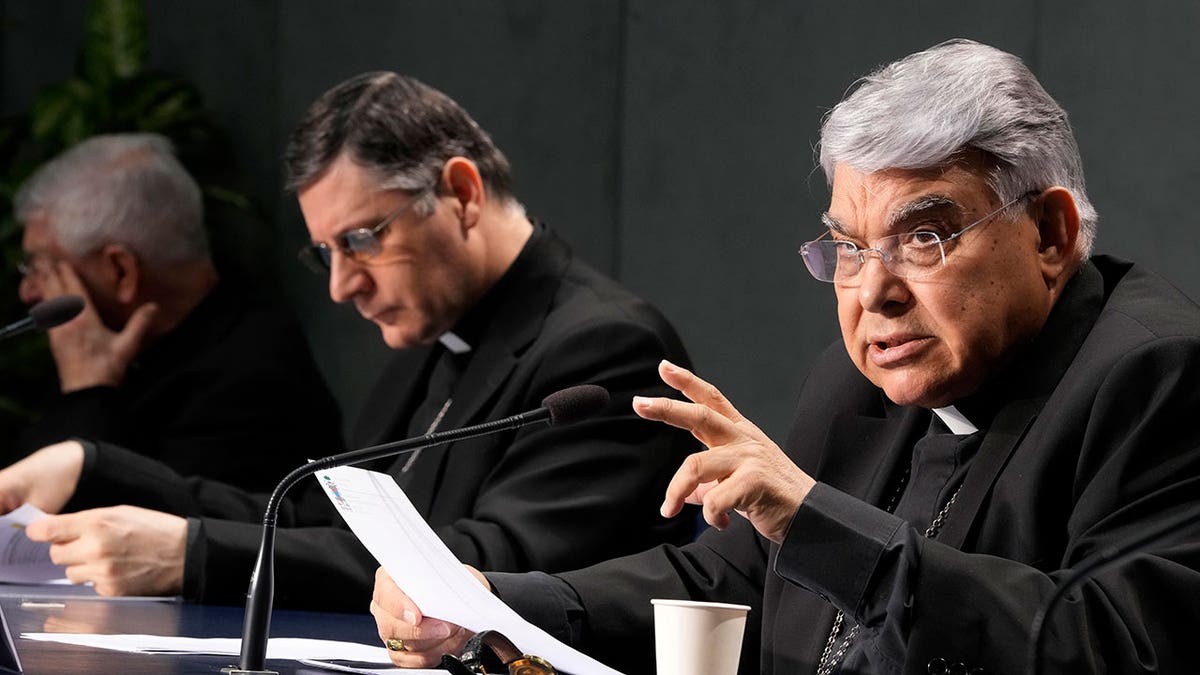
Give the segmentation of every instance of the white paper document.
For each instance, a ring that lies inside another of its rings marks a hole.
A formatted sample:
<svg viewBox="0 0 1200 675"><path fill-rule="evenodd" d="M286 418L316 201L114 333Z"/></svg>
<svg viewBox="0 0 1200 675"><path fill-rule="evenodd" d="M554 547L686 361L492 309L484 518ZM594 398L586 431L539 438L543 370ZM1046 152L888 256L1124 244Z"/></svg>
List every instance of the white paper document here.
<svg viewBox="0 0 1200 675"><path fill-rule="evenodd" d="M477 632L490 629L502 632L524 653L537 655L550 661L558 671L578 675L619 675L615 670L569 647L523 619L482 586L462 565L420 516L391 476L352 467L340 467L319 472L315 475L334 505L358 538L397 583L414 601L424 615L447 621Z"/></svg>
<svg viewBox="0 0 1200 675"><path fill-rule="evenodd" d="M26 504L7 514L0 516L0 583L25 584L57 584L70 583L65 576L65 568L54 564L49 555L50 543L34 542L25 535L25 527L32 522L45 518L46 514L36 507Z"/></svg>
<svg viewBox="0 0 1200 675"><path fill-rule="evenodd" d="M350 666L318 660L301 659L297 661L303 665L321 668L332 672L349 673L357 675L386 675L403 673L405 675L446 675L447 671L440 669L407 669L395 667L371 668L366 668Z"/></svg>
<svg viewBox="0 0 1200 675"><path fill-rule="evenodd" d="M53 642L126 652L156 654L204 654L240 656L241 638L197 638L135 634L107 635L103 634L55 633L22 633L22 639ZM268 642L266 659L306 659L341 660L372 664L391 664L385 647L348 642L302 638L271 638Z"/></svg>

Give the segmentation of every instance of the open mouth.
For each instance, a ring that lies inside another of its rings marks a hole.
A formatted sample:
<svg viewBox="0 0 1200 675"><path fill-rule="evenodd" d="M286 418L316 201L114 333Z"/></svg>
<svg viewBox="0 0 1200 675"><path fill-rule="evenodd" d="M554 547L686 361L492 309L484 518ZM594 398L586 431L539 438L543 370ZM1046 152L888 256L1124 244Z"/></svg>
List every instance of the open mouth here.
<svg viewBox="0 0 1200 675"><path fill-rule="evenodd" d="M880 337L869 342L868 351L869 356L876 365L883 366L897 366L918 355L932 342L932 338L926 336L910 335L893 335Z"/></svg>

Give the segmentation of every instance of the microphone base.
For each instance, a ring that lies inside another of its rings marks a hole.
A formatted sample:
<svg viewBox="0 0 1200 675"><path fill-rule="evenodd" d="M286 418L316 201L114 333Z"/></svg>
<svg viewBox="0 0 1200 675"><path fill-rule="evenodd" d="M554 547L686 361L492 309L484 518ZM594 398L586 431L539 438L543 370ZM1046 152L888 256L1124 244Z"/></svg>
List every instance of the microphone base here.
<svg viewBox="0 0 1200 675"><path fill-rule="evenodd" d="M227 675L279 675L279 671L269 670L249 670L243 669L238 666L228 666L221 669L220 672Z"/></svg>

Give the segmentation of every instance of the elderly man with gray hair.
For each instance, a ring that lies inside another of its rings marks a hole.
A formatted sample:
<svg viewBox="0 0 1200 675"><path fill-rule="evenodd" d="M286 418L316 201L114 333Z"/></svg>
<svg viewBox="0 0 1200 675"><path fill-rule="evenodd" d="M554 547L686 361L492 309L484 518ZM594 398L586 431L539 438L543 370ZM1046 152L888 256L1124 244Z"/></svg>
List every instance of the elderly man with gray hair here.
<svg viewBox="0 0 1200 675"><path fill-rule="evenodd" d="M73 437L111 443L159 460L179 473L221 479L250 489L266 489L318 447L323 450L340 446L337 409L315 367L297 323L288 314L221 281L210 255L200 188L175 156L169 140L156 134L132 133L91 137L45 164L21 187L14 202L17 219L24 226L21 299L29 305L62 294L80 295L87 302L82 316L48 333L62 392L21 440L25 452Z"/></svg>
<svg viewBox="0 0 1200 675"><path fill-rule="evenodd" d="M1097 218L1085 195L1081 161L1066 114L1017 57L984 45L958 39L902 59L865 78L826 118L821 135L821 163L832 188L820 235L800 248L810 273L835 291L843 340L822 353L804 382L793 429L781 450L714 388L683 368L663 363L660 377L691 401L639 397L632 404L638 415L689 430L709 448L686 459L666 491L662 514L673 517L685 503L701 504L712 529L691 545L660 548L557 576L486 573L486 583L518 613L626 673L653 672L652 597L751 604L742 673L1023 673L1034 614L1073 567L1095 554L1198 510L1200 476L1200 308L1164 281L1131 262L1089 254ZM1099 571L1047 619L1046 672L1189 672L1195 670L1193 615L1200 592L1200 537L1195 527L1147 545L1133 561ZM372 606L382 639L403 641L392 660L404 666L427 665L462 647L466 632L422 613L393 581L381 572Z"/></svg>

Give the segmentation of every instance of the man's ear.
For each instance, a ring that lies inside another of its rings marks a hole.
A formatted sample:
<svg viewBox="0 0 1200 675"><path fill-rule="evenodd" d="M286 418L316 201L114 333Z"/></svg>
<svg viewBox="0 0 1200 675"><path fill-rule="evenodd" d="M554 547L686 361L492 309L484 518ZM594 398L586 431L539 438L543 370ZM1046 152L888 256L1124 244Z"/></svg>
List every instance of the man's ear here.
<svg viewBox="0 0 1200 675"><path fill-rule="evenodd" d="M132 305L139 297L141 290L141 273L140 264L135 254L123 245L119 244L108 244L100 251L105 269L105 279L110 285L113 297L121 303L127 305Z"/></svg>
<svg viewBox="0 0 1200 675"><path fill-rule="evenodd" d="M1050 187L1038 195L1034 213L1039 236L1038 253L1043 276L1048 288L1057 293L1076 269L1080 261L1078 256L1077 247L1080 230L1079 212L1074 199L1067 189L1060 187Z"/></svg>
<svg viewBox="0 0 1200 675"><path fill-rule="evenodd" d="M446 161L442 171L442 188L454 198L454 209L464 230L474 227L478 221L482 207L488 198L477 165L467 158L455 156Z"/></svg>

